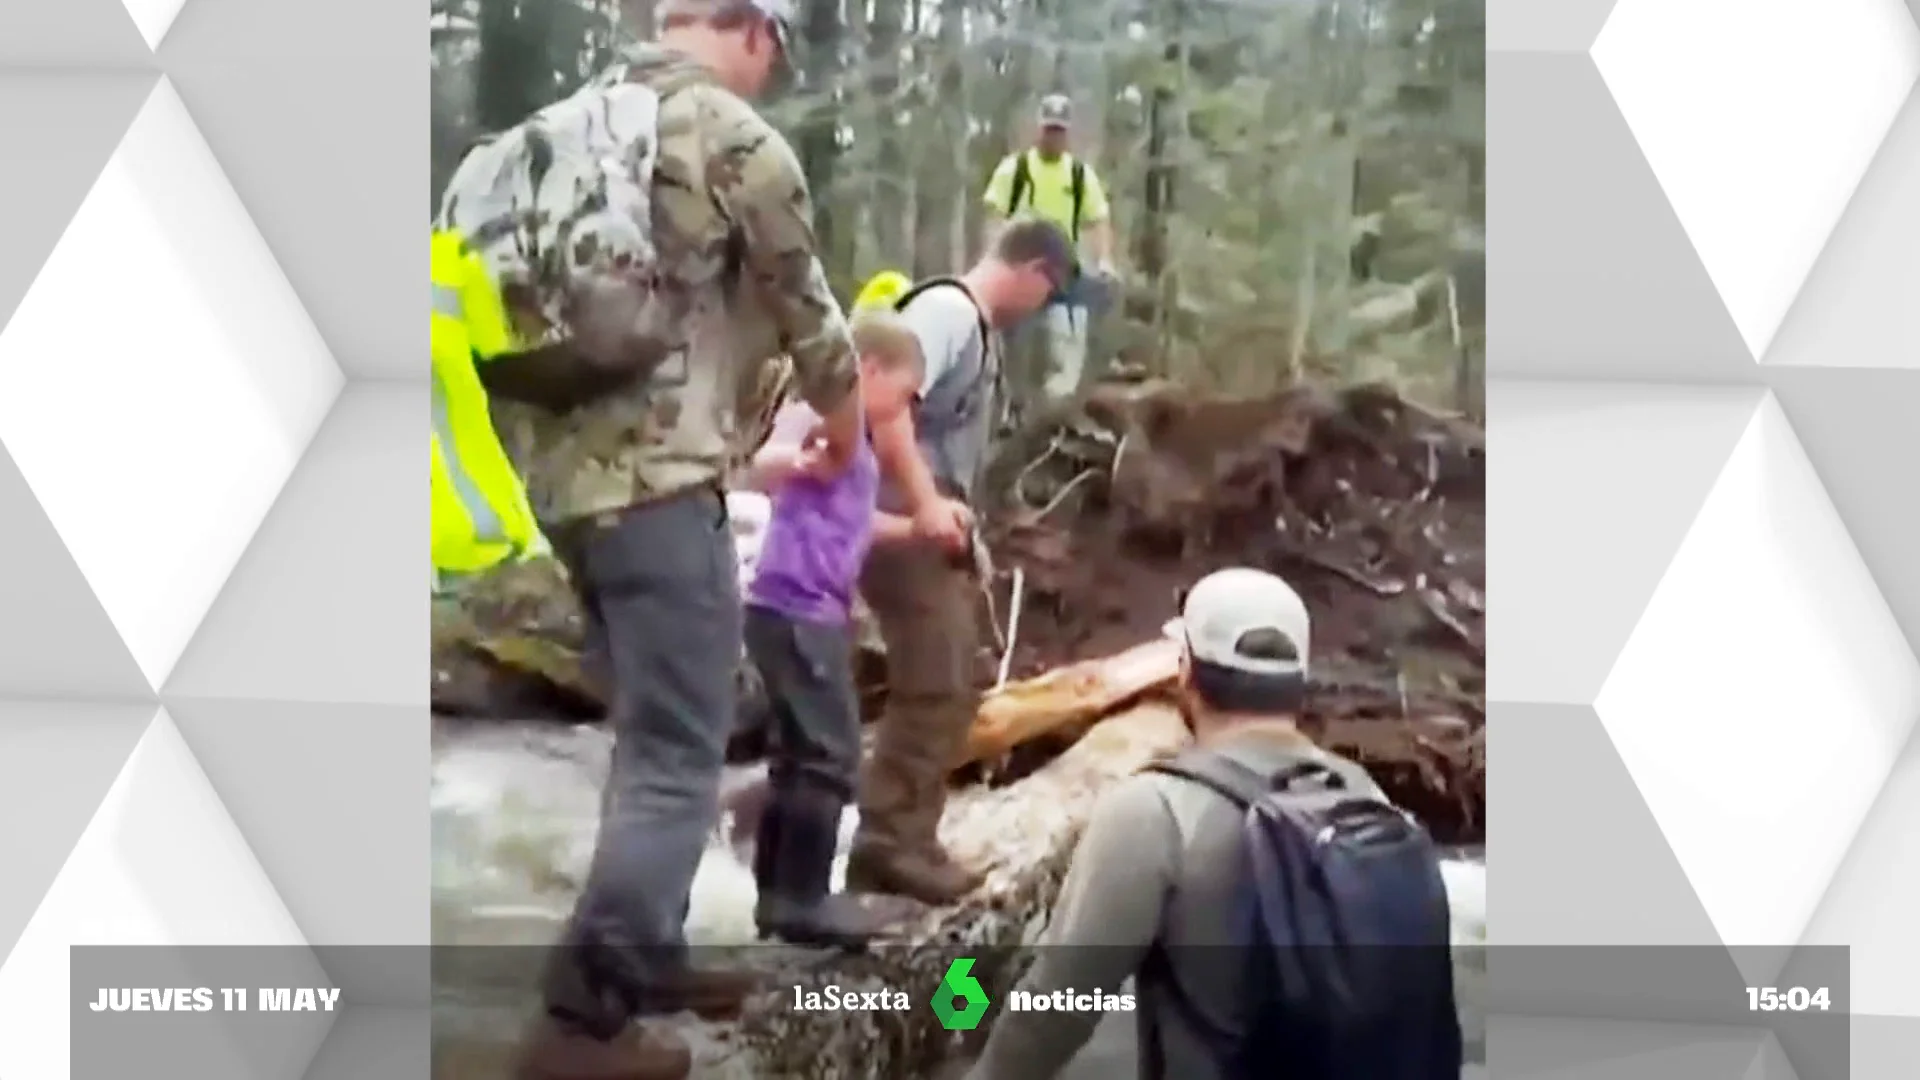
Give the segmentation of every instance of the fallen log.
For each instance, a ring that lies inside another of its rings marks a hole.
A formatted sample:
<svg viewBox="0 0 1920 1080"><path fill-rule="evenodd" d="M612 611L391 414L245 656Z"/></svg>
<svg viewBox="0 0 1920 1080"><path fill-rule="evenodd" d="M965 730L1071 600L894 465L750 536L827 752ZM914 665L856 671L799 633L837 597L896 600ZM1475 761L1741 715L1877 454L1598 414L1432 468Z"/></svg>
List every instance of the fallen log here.
<svg viewBox="0 0 1920 1080"><path fill-rule="evenodd" d="M797 1080L839 1080L925 1076L954 1055L966 1039L984 1036L993 1014L968 1038L945 1030L929 1005L948 965L957 957L975 958L973 973L993 1000L1001 999L1019 974L1016 950L1031 940L1056 897L1082 828L1103 789L1152 761L1177 752L1191 741L1186 725L1171 705L1147 701L1099 723L1068 751L1025 779L1002 788L976 787L955 793L941 827L942 838L959 858L986 871L984 886L957 905L924 913L904 926L898 945L878 947L865 956L801 961L768 948L751 954L768 968L773 984L734 1024L705 1026L687 1032L697 1049L696 1077L731 1080L775 1076ZM807 1013L794 1011L794 987L818 988L830 985L846 990L904 991L911 1007L903 1011Z"/></svg>
<svg viewBox="0 0 1920 1080"><path fill-rule="evenodd" d="M433 616L434 705L437 712L454 715L513 715L523 701L546 696L571 716L598 716L604 709L604 693L579 660L584 634L570 589L551 565L530 564L474 581L457 600L436 605ZM1034 739L1057 732L1068 734L1172 681L1178 672L1178 648L1170 641L1156 640L1115 655L1078 663L990 691L984 696L963 756L954 767L993 760ZM751 697L752 669L743 664L742 685Z"/></svg>
<svg viewBox="0 0 1920 1080"><path fill-rule="evenodd" d="M1040 736L1091 724L1101 717L1173 682L1178 676L1181 649L1176 641L1164 639L1149 642L1112 656L1077 663L991 691L983 698L958 768L971 763L992 760Z"/></svg>

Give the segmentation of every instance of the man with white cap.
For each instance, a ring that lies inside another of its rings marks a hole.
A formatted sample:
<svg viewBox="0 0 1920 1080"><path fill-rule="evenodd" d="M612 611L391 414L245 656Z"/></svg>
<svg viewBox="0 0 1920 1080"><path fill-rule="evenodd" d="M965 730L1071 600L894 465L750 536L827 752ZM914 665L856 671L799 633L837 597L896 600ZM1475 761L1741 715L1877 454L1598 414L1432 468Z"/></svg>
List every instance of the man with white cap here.
<svg viewBox="0 0 1920 1080"><path fill-rule="evenodd" d="M1052 222L1066 234L1078 254L1084 249L1086 265L1069 287L1057 293L1036 322L1022 328L1022 348L1029 370L1022 379L1022 392L1039 391L1047 401L1073 394L1081 382L1085 361L1089 315L1087 298L1094 284L1114 281L1113 242L1107 193L1093 169L1069 150L1074 108L1066 94L1049 94L1040 101L1034 145L1001 160L991 177L982 198L994 220L989 242L1014 219L1035 218Z"/></svg>
<svg viewBox="0 0 1920 1080"><path fill-rule="evenodd" d="M1084 998L1116 995L1134 978L1142 1038L1140 1075L1214 1080L1223 1074L1209 1038L1214 1032L1235 1032L1251 1023L1244 988L1221 958L1244 950L1246 942L1230 941L1233 906L1238 900L1243 810L1214 789L1150 769L1115 785L1102 796L1081 839L1034 962L1018 989L1043 997L1062 990ZM1254 569L1234 568L1212 573L1193 586L1169 632L1185 644L1178 700L1199 744L1251 769L1270 774L1304 758L1327 763L1378 794L1361 769L1316 748L1295 724L1307 689L1310 619L1304 602L1283 579ZM1078 1010L1003 1011L969 1080L1040 1080L1057 1076L1091 1035L1101 1013Z"/></svg>

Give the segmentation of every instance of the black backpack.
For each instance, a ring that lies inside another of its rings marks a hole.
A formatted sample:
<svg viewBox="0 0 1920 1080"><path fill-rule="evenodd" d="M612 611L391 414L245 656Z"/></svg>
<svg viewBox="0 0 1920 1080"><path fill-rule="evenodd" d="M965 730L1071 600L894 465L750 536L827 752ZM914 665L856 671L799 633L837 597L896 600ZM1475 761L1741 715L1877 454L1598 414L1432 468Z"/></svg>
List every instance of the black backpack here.
<svg viewBox="0 0 1920 1080"><path fill-rule="evenodd" d="M1269 776L1213 750L1195 749L1151 769L1205 785L1245 809L1242 877L1233 940L1249 942L1228 961L1240 971L1253 1004L1242 1034L1234 1038L1216 1030L1191 1008L1174 978L1164 978L1168 1002L1211 1041L1221 1076L1237 1080L1459 1080L1464 1046L1454 994L1449 905L1436 847L1419 824L1360 783L1358 777L1329 761L1297 759ZM1149 1076L1165 1067L1154 1026L1148 1019Z"/></svg>
<svg viewBox="0 0 1920 1080"><path fill-rule="evenodd" d="M1073 158L1070 167L1070 184L1072 214L1068 240L1078 248L1086 184L1086 169L1084 163L1077 158ZM1010 219L1017 210L1023 195L1029 194L1033 186L1029 152L1021 152L1017 159L1008 199L1007 214Z"/></svg>

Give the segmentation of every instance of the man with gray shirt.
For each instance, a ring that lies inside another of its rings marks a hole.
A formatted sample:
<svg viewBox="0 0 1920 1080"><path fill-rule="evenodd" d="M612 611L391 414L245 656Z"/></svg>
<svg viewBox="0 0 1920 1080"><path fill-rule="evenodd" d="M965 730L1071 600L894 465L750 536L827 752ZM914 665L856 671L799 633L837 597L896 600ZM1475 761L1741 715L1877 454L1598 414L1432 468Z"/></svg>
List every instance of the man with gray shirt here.
<svg viewBox="0 0 1920 1080"><path fill-rule="evenodd" d="M1222 1034L1236 1036L1254 1020L1244 969L1234 961L1249 945L1232 939L1246 813L1222 794L1181 776L1145 770L1105 792L1081 838L1032 967L1018 987L1039 996L1070 990L1079 994L1117 993L1128 978L1136 979L1142 1077L1219 1080L1223 1072L1213 1050ZM1305 693L1310 621L1303 601L1283 580L1265 572L1236 567L1204 577L1190 592L1175 630L1186 644L1178 696L1198 744L1255 771L1270 774L1302 759L1324 762L1357 790L1385 799L1361 768L1316 748L1294 723ZM967 1080L1051 1080L1070 1062L1102 1017L1098 1012L1005 1011Z"/></svg>
<svg viewBox="0 0 1920 1080"><path fill-rule="evenodd" d="M979 642L971 544L974 490L991 435L1000 371L999 331L1037 312L1072 273L1073 253L1064 232L1050 222L1016 222L1001 233L984 259L958 278L924 281L896 302L902 319L918 338L926 368L918 402L908 414L873 428L873 442L887 476L901 479L882 488L880 509L912 518L916 535L930 542L874 550L863 571L861 587L888 651L889 698L859 784L859 829L849 855L846 884L854 891L903 895L932 905L952 903L974 887L979 878L953 860L936 838L946 796L945 780L978 708L973 671Z"/></svg>

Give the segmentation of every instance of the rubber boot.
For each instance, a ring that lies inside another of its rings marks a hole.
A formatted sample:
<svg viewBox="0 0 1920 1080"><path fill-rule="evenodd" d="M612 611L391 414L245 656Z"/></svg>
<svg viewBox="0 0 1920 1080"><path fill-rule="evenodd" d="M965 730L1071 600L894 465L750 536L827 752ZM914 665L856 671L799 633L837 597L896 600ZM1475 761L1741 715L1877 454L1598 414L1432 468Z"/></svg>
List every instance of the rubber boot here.
<svg viewBox="0 0 1920 1080"><path fill-rule="evenodd" d="M780 795L777 790L770 792L756 828L751 867L756 886L756 903L754 913L756 926L763 927L768 923L772 906L779 888L776 872L775 856L780 843L782 818Z"/></svg>
<svg viewBox="0 0 1920 1080"><path fill-rule="evenodd" d="M843 802L836 794L803 784L777 791L767 816L776 819L769 880L762 885L762 902L755 914L761 935L799 945L861 950L886 929L887 919L867 910L856 897L831 892L831 872Z"/></svg>

